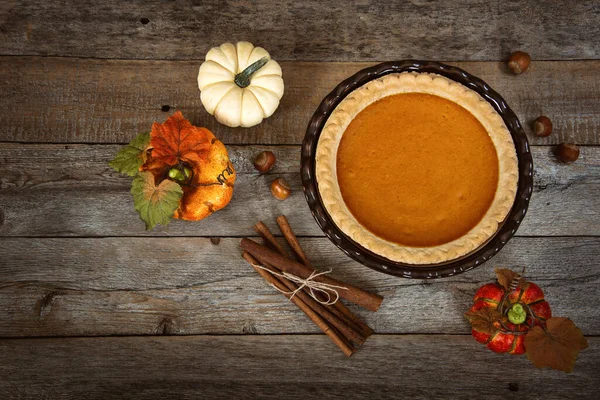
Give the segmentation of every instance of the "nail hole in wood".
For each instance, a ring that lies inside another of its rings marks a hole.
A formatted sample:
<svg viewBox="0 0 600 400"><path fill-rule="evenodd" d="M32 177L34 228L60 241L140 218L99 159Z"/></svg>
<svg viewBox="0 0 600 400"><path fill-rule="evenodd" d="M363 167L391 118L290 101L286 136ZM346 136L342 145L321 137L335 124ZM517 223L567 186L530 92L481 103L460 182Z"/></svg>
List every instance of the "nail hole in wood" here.
<svg viewBox="0 0 600 400"><path fill-rule="evenodd" d="M164 112L168 112L170 110L170 106L168 105L164 105L161 107L161 111Z"/></svg>
<svg viewBox="0 0 600 400"><path fill-rule="evenodd" d="M242 332L246 334L256 334L258 333L258 329L256 327L253 323L247 323L249 324L245 324L242 328Z"/></svg>
<svg viewBox="0 0 600 400"><path fill-rule="evenodd" d="M213 245L217 245L219 244L221 239L218 237L211 237L210 240Z"/></svg>
<svg viewBox="0 0 600 400"><path fill-rule="evenodd" d="M157 333L165 335L171 335L177 332L174 325L174 321L170 318L166 317L168 318L163 318L159 323L157 329Z"/></svg>
<svg viewBox="0 0 600 400"><path fill-rule="evenodd" d="M141 18L140 21L143 25L144 23L144 25L149 23L150 22L148 18Z"/></svg>
<svg viewBox="0 0 600 400"><path fill-rule="evenodd" d="M46 315L51 312L53 301L55 300L55 296L59 293L53 292L51 292L38 301L36 308L39 316L42 317Z"/></svg>
<svg viewBox="0 0 600 400"><path fill-rule="evenodd" d="M517 392L519 390L519 386L518 383L516 383L512 382L508 384L508 388L510 391Z"/></svg>
<svg viewBox="0 0 600 400"><path fill-rule="evenodd" d="M70 148L68 147L70 146L66 145L63 147L67 150Z"/></svg>

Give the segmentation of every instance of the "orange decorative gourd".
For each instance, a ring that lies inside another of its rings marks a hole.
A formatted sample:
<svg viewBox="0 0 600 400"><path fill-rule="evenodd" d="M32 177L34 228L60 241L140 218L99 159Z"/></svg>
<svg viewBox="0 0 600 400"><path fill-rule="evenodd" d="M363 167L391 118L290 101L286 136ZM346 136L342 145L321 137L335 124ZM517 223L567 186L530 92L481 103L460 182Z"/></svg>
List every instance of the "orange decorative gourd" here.
<svg viewBox="0 0 600 400"><path fill-rule="evenodd" d="M234 168L229 159L227 150L224 144L216 138L212 132L205 128L193 126L179 111L162 124L155 122L152 128L148 160L140 167L140 171L148 171L152 172L157 182L166 179L174 180L180 185L183 192L178 208L174 212L173 218L196 221L204 218L227 205L232 197L236 174Z"/></svg>

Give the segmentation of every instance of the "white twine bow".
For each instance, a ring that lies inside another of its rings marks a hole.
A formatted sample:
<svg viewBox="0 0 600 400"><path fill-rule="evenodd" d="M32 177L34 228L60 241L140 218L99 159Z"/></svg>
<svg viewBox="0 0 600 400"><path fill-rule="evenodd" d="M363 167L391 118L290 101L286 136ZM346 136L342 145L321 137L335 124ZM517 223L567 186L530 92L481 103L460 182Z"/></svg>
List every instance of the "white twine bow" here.
<svg viewBox="0 0 600 400"><path fill-rule="evenodd" d="M284 294L290 295L289 299L291 300L295 295L305 287L309 288L309 295L316 301L324 305L334 305L339 299L339 294L336 289L348 290L348 288L316 281L315 279L319 276L331 273L331 269L321 272L313 271L308 278L304 279L295 275L286 272L280 273L259 265L252 265L266 271L273 275L287 279L299 285L298 288L292 291L288 291L282 290L275 285L271 284L275 289ZM326 296L326 300L321 300L317 294L320 293L324 296Z"/></svg>

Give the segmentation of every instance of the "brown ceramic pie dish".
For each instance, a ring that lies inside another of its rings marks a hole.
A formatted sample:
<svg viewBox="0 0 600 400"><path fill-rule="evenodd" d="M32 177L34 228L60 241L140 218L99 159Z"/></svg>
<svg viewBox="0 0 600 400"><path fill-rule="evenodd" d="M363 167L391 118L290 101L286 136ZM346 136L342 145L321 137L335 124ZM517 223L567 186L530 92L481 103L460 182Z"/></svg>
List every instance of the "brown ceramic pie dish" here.
<svg viewBox="0 0 600 400"><path fill-rule="evenodd" d="M408 60L384 63L361 71L338 85L322 102L310 121L302 148L301 174L306 198L317 222L327 236L346 254L369 267L385 273L411 278L433 278L449 276L474 268L495 255L513 235L525 214L532 190L532 161L526 137L516 116L501 97L481 80L457 68L438 63Z"/></svg>

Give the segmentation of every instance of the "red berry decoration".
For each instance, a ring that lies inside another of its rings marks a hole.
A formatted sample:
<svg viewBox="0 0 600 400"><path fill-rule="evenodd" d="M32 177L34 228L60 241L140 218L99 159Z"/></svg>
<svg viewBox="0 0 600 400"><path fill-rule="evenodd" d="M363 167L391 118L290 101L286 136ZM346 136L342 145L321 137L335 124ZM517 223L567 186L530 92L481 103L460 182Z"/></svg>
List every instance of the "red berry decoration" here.
<svg viewBox="0 0 600 400"><path fill-rule="evenodd" d="M510 270L496 268L497 282L487 284L479 288L475 294L473 306L464 314L472 326L472 336L480 343L484 344L491 350L497 353L509 353L515 355L527 354L527 356L537 368L548 367L571 373L579 351L587 347L587 342L579 329L568 318L552 318L551 308L545 299L542 289L532 282L527 282L521 275Z"/></svg>

